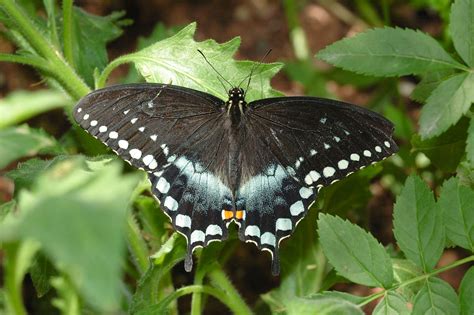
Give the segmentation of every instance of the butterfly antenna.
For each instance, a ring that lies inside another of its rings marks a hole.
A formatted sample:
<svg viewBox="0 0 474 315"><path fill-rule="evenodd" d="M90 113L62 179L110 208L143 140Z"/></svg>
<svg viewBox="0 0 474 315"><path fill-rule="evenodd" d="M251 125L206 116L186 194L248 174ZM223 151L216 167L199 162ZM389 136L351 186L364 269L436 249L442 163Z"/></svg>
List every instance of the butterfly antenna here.
<svg viewBox="0 0 474 315"><path fill-rule="evenodd" d="M265 55L264 55L260 61L260 62L254 64L249 75L242 80L239 85L240 88L240 86L247 78L248 76L248 81L247 86L244 93L245 96L247 92L250 85L251 79L253 74L257 67L262 65L266 57L271 53L272 49L269 49Z"/></svg>
<svg viewBox="0 0 474 315"><path fill-rule="evenodd" d="M233 85L220 74L216 69L208 60L204 54L200 49L196 50L200 53L206 62L219 76L221 78L226 82L232 87Z"/></svg>

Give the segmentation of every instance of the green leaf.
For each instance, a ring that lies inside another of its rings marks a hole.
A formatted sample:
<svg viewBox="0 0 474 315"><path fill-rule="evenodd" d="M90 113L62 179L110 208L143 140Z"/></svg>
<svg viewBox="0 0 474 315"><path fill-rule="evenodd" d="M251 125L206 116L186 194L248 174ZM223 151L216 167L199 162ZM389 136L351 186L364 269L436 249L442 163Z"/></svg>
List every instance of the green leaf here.
<svg viewBox="0 0 474 315"><path fill-rule="evenodd" d="M413 308L413 314L459 314L459 303L455 290L447 283L439 278L431 277L426 281L424 286L415 298Z"/></svg>
<svg viewBox="0 0 474 315"><path fill-rule="evenodd" d="M33 239L40 243L45 254L54 265L68 276L87 302L102 311L116 310L120 302L122 256L124 252L124 224L125 212L132 192L138 181L135 175L121 175L120 163L111 163L98 170L91 172L82 158L73 158L59 163L37 178L30 192L23 190L19 197L19 207L22 211L20 215L4 221L0 227L0 241L10 241L26 239Z"/></svg>
<svg viewBox="0 0 474 315"><path fill-rule="evenodd" d="M0 115L0 129L13 125L47 111L54 109L68 106L71 102L64 93L52 90L44 90L40 91L17 91L10 93L7 97L0 100L0 111L3 115Z"/></svg>
<svg viewBox="0 0 474 315"><path fill-rule="evenodd" d="M50 280L52 276L56 274L54 268L45 256L45 255L41 253L37 253L30 267L29 272L32 281L36 291L37 297L42 297L51 290L51 285Z"/></svg>
<svg viewBox="0 0 474 315"><path fill-rule="evenodd" d="M119 37L122 33L119 20L123 17L124 12L115 12L107 16L98 16L90 14L79 8L73 7L73 34L72 39L75 49L73 50L74 66L83 79L86 81L89 86L94 86L94 81L93 74L96 67L100 72L104 69L108 61L106 46L107 43Z"/></svg>
<svg viewBox="0 0 474 315"><path fill-rule="evenodd" d="M459 54L470 67L474 68L474 2L471 0L456 0L453 4L451 8L450 23L449 27L455 48Z"/></svg>
<svg viewBox="0 0 474 315"><path fill-rule="evenodd" d="M177 233L174 233L160 249L160 250L151 257L153 259L153 263L146 272L139 280L137 289L133 296L129 311L130 314L135 314L151 305L157 304L161 300L165 298L173 288L170 270L177 264L184 260L186 252L186 240Z"/></svg>
<svg viewBox="0 0 474 315"><path fill-rule="evenodd" d="M17 200L13 199L8 202L4 203L0 205L0 224L11 212L12 214L16 206L16 201Z"/></svg>
<svg viewBox="0 0 474 315"><path fill-rule="evenodd" d="M374 310L372 314L375 315L407 315L412 314L408 308L408 303L403 296L397 293L392 291L388 291L384 298L378 303Z"/></svg>
<svg viewBox="0 0 474 315"><path fill-rule="evenodd" d="M323 291L325 292L314 294L312 294L306 297L311 298L320 297L333 298L342 299L356 305L364 302L367 298L362 296L359 296L339 291Z"/></svg>
<svg viewBox="0 0 474 315"><path fill-rule="evenodd" d="M412 143L412 152L423 152L431 161L434 165L443 171L451 173L455 171L459 164L464 154L465 150L468 124L468 119L461 119L456 125L450 128L444 133L439 136L425 140L422 140L420 136L416 134L412 137L411 143Z"/></svg>
<svg viewBox="0 0 474 315"><path fill-rule="evenodd" d="M474 166L467 162L461 162L458 167L456 171L456 175L457 177L460 181L460 183L473 189L474 189Z"/></svg>
<svg viewBox="0 0 474 315"><path fill-rule="evenodd" d="M470 267L470 268L465 274L461 282L459 290L460 306L462 315L467 315L474 314L474 300L472 297L474 290L474 267Z"/></svg>
<svg viewBox="0 0 474 315"><path fill-rule="evenodd" d="M471 165L472 166L474 167L474 117L471 117L469 127L467 133L468 133L467 137L466 148L467 159Z"/></svg>
<svg viewBox="0 0 474 315"><path fill-rule="evenodd" d="M400 108L393 106L387 106L384 111L384 116L388 119L393 123L395 127L394 132L394 137L401 138L406 140L410 140L414 133L414 129L413 124L408 114L405 109Z"/></svg>
<svg viewBox="0 0 474 315"><path fill-rule="evenodd" d="M122 57L134 62L138 70L147 82L153 82L170 83L207 92L223 99L227 99L227 90L230 86L224 89L219 81L219 77L205 61L198 52L199 48L207 58L226 80L230 81L232 85L237 85L248 76L256 63L247 61L236 61L232 59L240 43L240 38L235 38L223 44L219 44L212 40L197 42L192 39L196 29L196 23L191 23L174 36L156 43L135 53ZM253 77L247 93L247 101L272 96L278 96L282 94L270 88L270 80L282 67L281 63L261 64L257 63L259 65Z"/></svg>
<svg viewBox="0 0 474 315"><path fill-rule="evenodd" d="M10 163L22 157L33 156L41 152L57 152L59 149L56 140L41 130L37 130L30 128L26 125L23 125L18 127L13 127L6 129L0 130L0 169L6 166Z"/></svg>
<svg viewBox="0 0 474 315"><path fill-rule="evenodd" d="M404 259L392 259L394 274L394 278L397 283L402 283L412 279L423 274L422 270L416 265L412 261ZM407 300L411 301L414 296L421 288L423 284L419 281L413 283L409 285L405 285L398 289L397 292L403 295Z"/></svg>
<svg viewBox="0 0 474 315"><path fill-rule="evenodd" d="M440 193L439 204L443 212L444 222L448 239L456 245L471 251L474 252L474 190L461 184L457 178L452 178L444 182Z"/></svg>
<svg viewBox="0 0 474 315"><path fill-rule="evenodd" d="M364 313L357 306L343 299L322 297L318 297L314 298L294 298L287 304L285 313L289 315L315 314L328 315L359 315Z"/></svg>
<svg viewBox="0 0 474 315"><path fill-rule="evenodd" d="M456 124L465 113L469 110L474 99L474 89L471 88L474 84L474 74L467 73L463 73L454 76L442 82L433 92L427 100L421 112L420 121L420 134L423 139L430 138L438 135L445 131L450 127Z"/></svg>
<svg viewBox="0 0 474 315"><path fill-rule="evenodd" d="M280 254L281 264L281 283L278 288L269 292L277 299L289 300L294 296L302 297L320 290L320 282L321 273L325 270L320 270L317 266L321 267L324 261L321 250L318 244L315 225L316 225L317 211L310 211L305 219L300 222L291 238L282 242Z"/></svg>
<svg viewBox="0 0 474 315"><path fill-rule="evenodd" d="M321 72L316 69L310 60L302 60L291 62L286 62L284 70L292 81L300 82L304 87L305 91L305 95L311 96L326 97L331 97L331 94L327 91L326 86L326 81Z"/></svg>
<svg viewBox="0 0 474 315"><path fill-rule="evenodd" d="M356 283L376 287L382 287L387 288L391 286L393 282L393 270L390 258L381 244L371 235L358 226L353 224L338 217L320 213L318 223L318 231L322 248L328 259L340 275Z"/></svg>
<svg viewBox="0 0 474 315"><path fill-rule="evenodd" d="M447 53L435 39L419 31L409 29L389 28L385 28L376 28L339 41L320 51L317 56L321 59L331 64L344 69L362 74L377 76L398 76L414 74L423 74L427 72L449 68L462 68L462 66Z"/></svg>
<svg viewBox="0 0 474 315"><path fill-rule="evenodd" d="M456 73L451 69L446 70L430 72L424 75L421 81L417 85L410 96L414 100L421 103L425 103L428 98L432 93L440 84L451 76Z"/></svg>
<svg viewBox="0 0 474 315"><path fill-rule="evenodd" d="M137 46L136 50L141 50L157 42L165 39L174 35L182 29L182 26L175 26L169 27L165 26L162 22L158 22L155 26L151 34L147 37L142 36L138 37ZM125 83L135 83L141 81L143 81L143 77L140 76L135 67L130 67L128 72L125 78L120 82Z"/></svg>
<svg viewBox="0 0 474 315"><path fill-rule="evenodd" d="M75 315L79 315L81 314L79 298L72 284L68 280L63 277L56 277L51 280L52 287L53 285L56 290L59 297L52 300L52 304L61 311L62 314Z"/></svg>
<svg viewBox="0 0 474 315"><path fill-rule="evenodd" d="M16 194L23 189L27 189L31 187L39 175L40 175L46 170L52 167L57 164L57 163L70 158L70 156L64 155L60 155L51 160L31 159L23 163L20 163L17 168L5 174L14 181L15 185L15 194Z"/></svg>
<svg viewBox="0 0 474 315"><path fill-rule="evenodd" d="M411 176L406 180L405 185L397 199L394 208L394 234L400 249L405 253L406 257L414 262L426 272L431 271L438 261L442 253L445 242L445 232L442 223L441 211L435 202L433 194L425 183L418 176Z"/></svg>

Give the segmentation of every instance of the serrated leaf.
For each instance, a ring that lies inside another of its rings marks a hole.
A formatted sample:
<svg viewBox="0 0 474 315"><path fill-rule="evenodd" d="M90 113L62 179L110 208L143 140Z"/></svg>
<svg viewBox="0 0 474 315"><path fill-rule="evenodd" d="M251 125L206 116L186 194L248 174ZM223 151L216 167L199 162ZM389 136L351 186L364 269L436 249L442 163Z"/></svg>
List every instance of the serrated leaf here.
<svg viewBox="0 0 474 315"><path fill-rule="evenodd" d="M40 152L56 152L60 150L55 139L41 130L38 130L30 128L26 125L16 127L12 127L7 129L0 130L0 169L6 166L10 163L22 157L33 156Z"/></svg>
<svg viewBox="0 0 474 315"><path fill-rule="evenodd" d="M286 306L286 314L291 315L313 314L330 315L359 315L363 314L362 310L355 305L343 299L322 297L318 297L314 298L295 298L290 301Z"/></svg>
<svg viewBox="0 0 474 315"><path fill-rule="evenodd" d="M413 135L411 142L413 152L423 152L431 161L434 165L443 171L448 172L454 172L458 166L464 154L465 150L467 134L468 122L468 118L463 118L455 125L439 136L424 140L417 134Z"/></svg>
<svg viewBox="0 0 474 315"><path fill-rule="evenodd" d="M418 176L411 176L406 179L405 185L397 199L394 208L394 234L398 245L408 259L412 260L426 272L431 271L438 261L442 253L444 247L445 235L441 214L439 207L435 202L433 194L424 182Z"/></svg>
<svg viewBox="0 0 474 315"><path fill-rule="evenodd" d="M40 175L45 171L58 163L67 159L71 158L71 156L61 155L49 160L31 159L23 163L20 163L17 168L5 174L14 181L15 185L15 194L16 194L23 189L27 189L31 187L39 175Z"/></svg>
<svg viewBox="0 0 474 315"><path fill-rule="evenodd" d="M453 177L443 183L440 194L439 202L438 202L443 212L444 223L446 228L446 235L454 244L474 252L474 191L470 188L461 184L458 179Z"/></svg>
<svg viewBox="0 0 474 315"><path fill-rule="evenodd" d="M31 239L40 243L43 251L52 263L70 279L86 301L100 311L114 311L120 304L122 256L124 252L124 222L125 212L132 192L138 181L138 177L134 175L121 175L120 163L112 163L94 172L89 171L82 158L73 158L59 163L37 178L30 192L24 190L20 193L18 207L22 210L19 216L9 217L0 225L0 241L5 242L27 239Z"/></svg>
<svg viewBox="0 0 474 315"><path fill-rule="evenodd" d="M149 36L145 37L142 36L138 37L137 44L137 50L141 50L157 42L165 39L174 35L182 29L182 26L173 26L169 27L165 26L162 22L158 22ZM130 67L128 72L121 82L122 83L136 83L140 81L143 81L143 77L139 75L135 67Z"/></svg>
<svg viewBox="0 0 474 315"><path fill-rule="evenodd" d="M458 53L470 67L474 67L474 1L470 0L456 0L451 7L450 21L449 30L450 30L454 45Z"/></svg>
<svg viewBox="0 0 474 315"><path fill-rule="evenodd" d="M469 110L474 99L474 89L471 88L474 84L474 74L467 73L463 73L454 76L442 82L430 95L422 109L420 119L420 134L423 139L430 138L439 135L458 122L465 113Z"/></svg>
<svg viewBox="0 0 474 315"><path fill-rule="evenodd" d="M96 67L100 72L104 69L108 61L106 46L107 43L117 38L122 34L122 30L119 26L119 21L125 13L121 12L115 12L107 16L99 16L90 14L83 10L77 7L73 7L73 34L72 39L75 48L73 51L74 66L83 79L87 82L89 86L94 86L94 81L93 74Z"/></svg>
<svg viewBox="0 0 474 315"><path fill-rule="evenodd" d="M474 117L471 117L469 127L467 133L468 133L467 138L466 145L466 149L467 159L472 167L474 167Z"/></svg>
<svg viewBox="0 0 474 315"><path fill-rule="evenodd" d="M472 297L474 290L474 267L470 267L470 268L465 274L462 280L460 285L459 292L461 315L469 315L474 314L474 300Z"/></svg>
<svg viewBox="0 0 474 315"><path fill-rule="evenodd" d="M322 248L330 263L332 264L339 274L356 283L374 287L382 287L387 288L391 286L393 282L393 271L390 258L381 244L371 235L360 227L338 217L320 213L318 223L318 231Z"/></svg>
<svg viewBox="0 0 474 315"><path fill-rule="evenodd" d="M403 296L397 293L392 291L388 291L384 298L378 303L374 310L372 314L375 315L407 315L412 314L408 308L408 301L405 300Z"/></svg>
<svg viewBox="0 0 474 315"><path fill-rule="evenodd" d="M138 70L147 82L153 82L170 83L207 92L223 99L227 99L227 90L230 86L224 89L218 76L205 61L198 51L199 48L222 76L233 85L239 85L250 73L256 62L244 61L236 61L232 59L240 43L240 38L235 38L223 44L219 44L212 40L197 42L193 39L196 28L196 23L191 23L175 35L130 55L125 56L127 60L134 62ZM277 63L265 64L261 63L255 72L247 93L247 101L273 96L279 96L282 94L270 88L270 80L281 68L283 64ZM243 88L247 83L242 83Z"/></svg>
<svg viewBox="0 0 474 315"><path fill-rule="evenodd" d="M392 259L394 274L394 278L397 283L402 283L409 280L414 278L423 274L422 270L416 265L412 261L404 259ZM403 295L407 300L411 301L413 297L421 288L423 284L420 282L414 282L414 283L400 287L397 292Z"/></svg>
<svg viewBox="0 0 474 315"><path fill-rule="evenodd" d="M423 287L415 298L413 308L413 314L459 314L459 303L455 290L447 283L439 278L431 277L426 280L426 281Z"/></svg>
<svg viewBox="0 0 474 315"><path fill-rule="evenodd" d="M0 112L2 113L0 116L0 129L13 125L47 111L57 108L68 106L71 102L64 93L52 90L43 90L39 91L16 91L11 93L6 97L0 100Z"/></svg>
<svg viewBox="0 0 474 315"><path fill-rule="evenodd" d="M451 68L446 70L436 71L430 72L424 75L422 79L417 85L410 96L414 100L421 103L424 103L435 89L444 81L455 73Z"/></svg>
<svg viewBox="0 0 474 315"><path fill-rule="evenodd" d="M351 71L363 74L377 76L398 76L414 74L423 74L428 71L432 71L449 68L463 67L447 53L435 39L419 31L415 31L410 29L390 28L375 28L354 36L341 40L327 47L318 53L317 57L335 66Z"/></svg>

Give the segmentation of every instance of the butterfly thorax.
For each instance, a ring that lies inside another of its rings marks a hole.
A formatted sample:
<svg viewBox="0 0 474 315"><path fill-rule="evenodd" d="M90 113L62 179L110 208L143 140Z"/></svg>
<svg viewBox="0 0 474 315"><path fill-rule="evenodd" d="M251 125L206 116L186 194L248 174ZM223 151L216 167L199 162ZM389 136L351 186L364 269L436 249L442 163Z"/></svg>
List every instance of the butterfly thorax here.
<svg viewBox="0 0 474 315"><path fill-rule="evenodd" d="M245 94L243 89L236 87L229 90L228 95L228 100L226 103L226 109L232 123L232 126L238 126L241 120L241 116L245 113L247 104L245 101Z"/></svg>

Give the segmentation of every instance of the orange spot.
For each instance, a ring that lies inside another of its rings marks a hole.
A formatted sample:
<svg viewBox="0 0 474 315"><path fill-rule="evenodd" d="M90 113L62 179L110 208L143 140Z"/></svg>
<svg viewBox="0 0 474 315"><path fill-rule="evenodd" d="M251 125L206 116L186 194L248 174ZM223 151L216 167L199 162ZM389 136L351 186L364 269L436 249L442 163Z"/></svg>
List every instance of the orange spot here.
<svg viewBox="0 0 474 315"><path fill-rule="evenodd" d="M235 216L234 215L233 211L226 210L222 210L224 211L224 219L227 220L231 219Z"/></svg>
<svg viewBox="0 0 474 315"><path fill-rule="evenodd" d="M244 211L242 210L237 210L235 216L235 218L241 220L243 219L243 215Z"/></svg>

